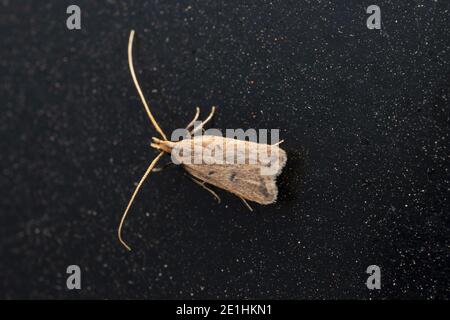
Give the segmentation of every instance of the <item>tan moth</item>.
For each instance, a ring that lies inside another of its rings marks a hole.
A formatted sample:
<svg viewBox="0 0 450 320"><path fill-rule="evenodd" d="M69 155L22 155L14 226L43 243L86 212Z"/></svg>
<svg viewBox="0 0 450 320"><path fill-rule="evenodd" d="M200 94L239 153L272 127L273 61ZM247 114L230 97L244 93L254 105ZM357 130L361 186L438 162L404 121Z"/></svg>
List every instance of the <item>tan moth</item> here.
<svg viewBox="0 0 450 320"><path fill-rule="evenodd" d="M122 237L122 230L125 219L133 202L143 183L152 171L156 171L155 167L160 158L165 154L170 154L173 162L182 165L192 177L193 181L209 191L220 203L220 197L205 184L212 185L230 192L239 197L250 210L252 210L247 200L265 205L273 203L277 200L278 189L276 183L276 178L281 172L286 162L287 158L285 151L278 147L282 141L272 145L241 140L213 135L197 135L198 132L203 130L204 125L211 120L215 111L214 106L207 118L198 125L194 126L199 116L200 111L197 107L195 117L186 127L190 135L179 141L170 141L158 124L150 110L139 84L134 70L132 50L133 46L134 30L130 31L128 47L128 59L129 67L133 81L149 118L156 131L160 134L162 139L153 136L151 146L160 151L158 155L152 161L136 187L122 216L118 229L118 239L126 249L131 250Z"/></svg>

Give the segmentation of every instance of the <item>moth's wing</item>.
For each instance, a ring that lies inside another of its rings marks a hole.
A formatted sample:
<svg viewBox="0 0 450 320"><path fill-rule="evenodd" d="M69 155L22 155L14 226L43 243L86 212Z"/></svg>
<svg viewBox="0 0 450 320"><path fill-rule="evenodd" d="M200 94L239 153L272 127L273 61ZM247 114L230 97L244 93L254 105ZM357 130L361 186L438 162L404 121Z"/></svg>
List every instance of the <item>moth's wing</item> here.
<svg viewBox="0 0 450 320"><path fill-rule="evenodd" d="M195 177L210 184L228 191L248 200L263 204L269 204L276 201L278 191L275 180L276 176L265 176L260 174L260 167L257 165L229 165L207 164L184 164L186 170Z"/></svg>
<svg viewBox="0 0 450 320"><path fill-rule="evenodd" d="M226 190L244 198L262 204L269 204L276 201L278 190L276 184L276 176L279 175L286 162L287 157L285 152L277 146L260 144L252 142L214 136L204 136L196 138L180 141L180 146L184 145L192 148L189 152L192 156L183 159L179 158L177 160L184 165L187 171L195 177L210 184ZM221 150L225 155L227 149L233 148L236 152L235 156L245 160L245 163L226 160L222 163L218 163L214 152L204 152L208 148L211 150ZM192 161L194 156L200 153L202 154L202 160L199 164Z"/></svg>

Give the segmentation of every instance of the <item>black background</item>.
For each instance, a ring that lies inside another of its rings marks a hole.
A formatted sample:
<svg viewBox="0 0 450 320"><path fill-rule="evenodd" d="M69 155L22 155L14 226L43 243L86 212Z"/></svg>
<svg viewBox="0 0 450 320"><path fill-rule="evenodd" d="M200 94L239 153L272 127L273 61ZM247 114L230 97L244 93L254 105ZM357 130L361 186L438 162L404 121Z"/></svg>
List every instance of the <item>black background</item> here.
<svg viewBox="0 0 450 320"><path fill-rule="evenodd" d="M0 6L1 46L0 181L0 298L249 298L330 299L449 298L449 227L448 210L449 48L449 1L248 1L134 1L1 1ZM212 126L219 128L280 128L289 160L280 180L280 202L269 206L253 205L255 212L250 213L236 197L219 190L223 202L218 205L209 193L194 184L180 167L172 167L151 176L135 202L123 232L134 251L126 252L116 239L116 228L133 188L156 152L149 147L150 137L156 135L143 110L128 71L126 51L129 30L136 29L135 63L139 79L161 126L167 132L188 124L198 104L205 115L213 104L219 108ZM72 3L81 6L82 30L72 32L66 28L66 7ZM370 292L365 286L367 266L377 264L382 272L382 290ZM73 263L82 268L82 290L66 290L66 268ZM382 9L382 30L367 30L365 9L375 3Z"/></svg>

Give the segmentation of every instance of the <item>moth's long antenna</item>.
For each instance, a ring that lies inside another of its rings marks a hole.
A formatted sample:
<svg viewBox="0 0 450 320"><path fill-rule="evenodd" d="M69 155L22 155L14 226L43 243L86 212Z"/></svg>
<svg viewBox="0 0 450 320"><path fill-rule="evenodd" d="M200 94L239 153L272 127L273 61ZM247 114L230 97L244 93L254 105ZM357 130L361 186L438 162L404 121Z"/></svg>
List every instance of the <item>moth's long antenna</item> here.
<svg viewBox="0 0 450 320"><path fill-rule="evenodd" d="M164 140L167 140L167 137L159 126L151 112L138 82L134 69L132 52L134 35L134 30L131 30L129 38L128 49L128 57L129 67L133 81L135 85L142 102L149 117L151 122L155 128L160 134Z"/></svg>
<svg viewBox="0 0 450 320"><path fill-rule="evenodd" d="M135 198L143 183L154 167L158 161L164 153L165 152L160 152L154 159L151 163L139 182L133 193L125 210L121 219L118 229L118 236L119 240L124 246L127 250L131 251L131 248L123 241L122 236L122 230L123 224L130 208Z"/></svg>

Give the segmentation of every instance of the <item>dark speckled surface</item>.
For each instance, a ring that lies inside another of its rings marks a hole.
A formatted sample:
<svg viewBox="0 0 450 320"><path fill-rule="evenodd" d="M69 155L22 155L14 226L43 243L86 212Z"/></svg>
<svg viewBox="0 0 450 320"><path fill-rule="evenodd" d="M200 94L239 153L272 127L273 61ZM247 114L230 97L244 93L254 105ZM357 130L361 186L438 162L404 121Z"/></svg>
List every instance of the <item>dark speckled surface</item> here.
<svg viewBox="0 0 450 320"><path fill-rule="evenodd" d="M0 184L0 298L249 298L332 299L449 298L449 162L448 157L450 68L449 1L260 1L242 6L241 1L126 1L0 1L0 6L1 61ZM130 28L136 28L135 61L142 86L162 127L167 131L186 125L198 104L206 114L212 104L220 107L212 126L219 128L279 128L290 160L280 181L281 199L275 206L257 206L251 214L236 197L221 191L222 205L189 179L181 168L173 167L152 176L137 199L125 228L125 236L134 249L130 254L117 243L116 227L134 185L156 152L149 148L150 136L155 135L142 108L127 69L126 48ZM382 7L382 31L367 30L365 8L374 3ZM82 9L82 30L66 30L66 7L75 2ZM382 274L382 290L370 291L365 287L367 265L380 265ZM82 268L82 290L66 290L66 266L76 264Z"/></svg>

